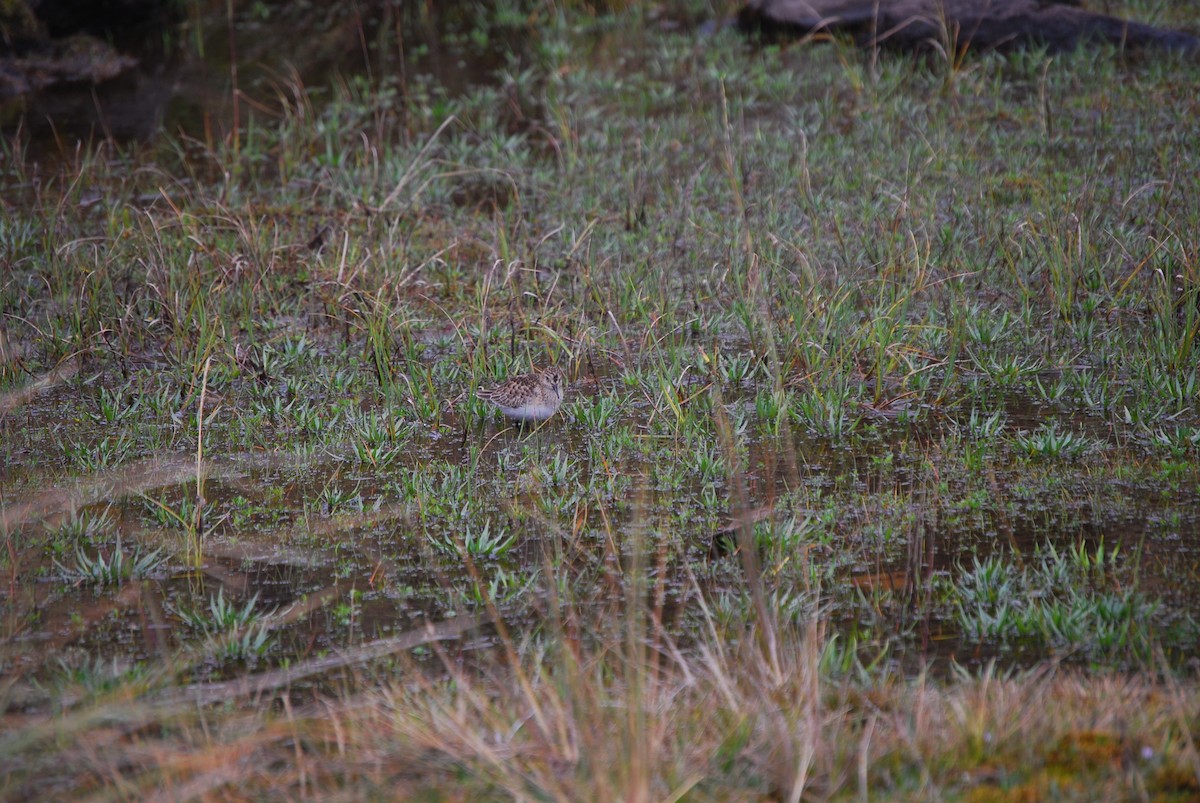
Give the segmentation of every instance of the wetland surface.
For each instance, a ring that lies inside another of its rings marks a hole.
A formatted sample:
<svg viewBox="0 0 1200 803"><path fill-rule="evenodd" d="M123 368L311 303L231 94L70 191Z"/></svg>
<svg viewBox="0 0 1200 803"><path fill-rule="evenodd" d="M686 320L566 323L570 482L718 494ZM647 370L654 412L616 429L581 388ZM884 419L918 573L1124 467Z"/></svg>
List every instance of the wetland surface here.
<svg viewBox="0 0 1200 803"><path fill-rule="evenodd" d="M197 737L196 711L227 694L234 715L261 723L251 746L280 761L247 788L287 796L342 790L461 788L551 798L686 789L706 797L866 794L911 796L1044 781L1021 774L969 778L978 763L1054 767L1063 736L1032 759L1018 718L993 751L967 732L943 771L897 747L871 747L855 695L1000 674L1030 710L1076 711L1044 676L1179 678L1161 721L1066 773L1088 776L1080 790L1128 790L1111 754L1141 750L1140 781L1167 795L1195 790L1185 732L1195 733L1200 495L1200 100L1195 59L1104 48L1059 55L968 53L952 59L864 53L841 41L780 46L693 25L705 12L612 12L508 4L436 28L442 47L492 55L452 81L432 70L419 16L393 10L355 27L367 67L277 75L273 97L227 96L221 125L176 125L146 141L55 147L19 128L5 137L0 165L0 614L0 692L14 735L0 742L0 767L14 796L111 789L113 774L140 791L181 783L228 795L219 745L238 725L209 737L211 772L114 751L47 778L36 747L57 726L66 752L83 750L92 728L117 727L120 745ZM581 760L585 740L555 729L523 671L604 707L614 673L623 694L700 674L694 660L737 679L713 684L721 715L668 724L657 702L631 707L612 776ZM561 411L539 427L513 427L475 392L516 373L555 363L570 383ZM400 747L361 765L330 745L321 705L383 717ZM512 689L449 728L393 716L405 694L491 693L513 673ZM638 740L714 727L702 770L640 765ZM457 732L516 733L521 721L556 745L510 765ZM742 687L770 686L784 722L733 703ZM829 682L834 735L806 725L804 704ZM839 767L841 733L872 763L853 783ZM1164 4L1155 22L1196 29L1200 21L1187 4ZM307 781L287 753L300 742L324 763ZM305 738L272 736L294 707L304 707ZM138 725L112 724L122 704L137 710ZM747 760L759 738L782 747Z"/></svg>

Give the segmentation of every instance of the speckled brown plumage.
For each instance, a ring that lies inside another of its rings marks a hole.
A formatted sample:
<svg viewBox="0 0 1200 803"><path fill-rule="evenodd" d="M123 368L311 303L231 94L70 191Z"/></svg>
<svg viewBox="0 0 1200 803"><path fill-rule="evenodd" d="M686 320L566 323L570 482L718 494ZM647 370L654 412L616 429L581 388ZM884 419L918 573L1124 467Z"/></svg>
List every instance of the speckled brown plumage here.
<svg viewBox="0 0 1200 803"><path fill-rule="evenodd" d="M561 369L556 366L552 366L542 371L536 371L514 377L490 389L482 389L477 392L478 397L495 405L506 416L517 421L542 421L552 416L561 406L565 385L565 378Z"/></svg>

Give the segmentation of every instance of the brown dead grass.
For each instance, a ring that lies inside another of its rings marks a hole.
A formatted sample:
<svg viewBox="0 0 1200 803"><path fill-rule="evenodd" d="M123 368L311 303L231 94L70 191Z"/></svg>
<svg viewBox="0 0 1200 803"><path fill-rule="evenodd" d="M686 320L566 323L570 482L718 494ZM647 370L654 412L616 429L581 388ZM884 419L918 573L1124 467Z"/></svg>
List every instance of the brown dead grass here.
<svg viewBox="0 0 1200 803"><path fill-rule="evenodd" d="M341 681L341 690L236 696L219 705L154 704L126 696L58 714L5 718L0 753L4 797L29 800L50 795L217 800L288 798L647 800L802 800L868 796L889 799L1037 800L1053 791L1070 799L1191 799L1200 793L1200 763L1192 740L1200 712L1200 689L1139 676L1047 669L1005 678L991 672L942 680L879 674L869 680L823 678L817 666L824 635L815 620L802 631L782 631L775 659L765 661L753 638L703 644L684 652L671 645L609 641L587 649L568 639L511 647L520 665L505 660L501 651L466 670L461 657L443 653L439 673L407 661L382 684L360 675Z"/></svg>

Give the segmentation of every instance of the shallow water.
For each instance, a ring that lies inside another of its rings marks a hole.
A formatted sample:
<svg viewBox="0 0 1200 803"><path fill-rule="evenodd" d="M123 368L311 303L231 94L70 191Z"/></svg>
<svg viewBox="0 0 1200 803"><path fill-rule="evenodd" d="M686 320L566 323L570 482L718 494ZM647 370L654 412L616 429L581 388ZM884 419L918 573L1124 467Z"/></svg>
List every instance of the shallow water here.
<svg viewBox="0 0 1200 803"><path fill-rule="evenodd" d="M87 384L68 383L42 395L5 417L4 507L12 542L30 545L16 554L21 573L4 591L7 627L0 658L16 672L41 675L66 656L84 654L134 663L152 661L201 637L181 621L180 610L203 610L217 592L277 619L266 663L348 647L458 615L485 612L473 577L481 579L511 629L536 629L548 614L547 578L568 583L574 604L597 613L624 603L632 565L644 565L663 598L662 618L685 643L695 623L694 594L736 601L746 582L737 552L739 518L760 532L763 561L773 572L797 560L811 566L814 587L789 591L821 600L840 629L870 632L864 652L887 648L905 666L1039 661L1045 650L961 638L951 610L938 599L970 560L994 554L1030 558L1045 543L1120 546L1135 564L1138 587L1180 615L1196 615L1198 602L1185 583L1197 549L1180 531L1200 518L1200 500L1193 489L1165 498L1143 482L1094 482L1068 471L1062 484L1014 490L1010 457L992 465L995 496L971 511L944 503L963 478L938 479L946 435L967 411L939 410L915 425L865 419L870 437L849 447L790 422L783 437L763 432L752 408L726 391L727 412L748 416L744 502L738 503L724 474L664 473L660 460L679 460L674 438L651 422L658 414L622 392L615 373L605 372L571 390L562 413L534 432L507 427L498 416L471 423L452 405L435 425L409 419L398 460L382 468L358 461L350 447L352 429L313 440L291 424L276 429L292 446L276 453L231 451L221 443L253 402L232 386L207 430L201 487L206 505L198 566L186 566L186 530L155 519L155 507L178 511L197 498L194 450L148 451L139 444L153 428L190 439L179 424L131 417L112 427L87 424L95 403ZM119 536L126 555L162 547L171 558L143 579L101 587L70 579L75 552L112 554ZM612 434L587 430L574 412L602 393L619 400L610 427L644 443L617 465L592 464L588 447ZM132 444L116 466L82 470L49 444L94 443L125 431ZM514 537L502 555L476 554L469 563L455 549L466 531L486 526ZM73 510L108 520L102 530L83 540L52 536ZM1029 428L1041 418L1039 409L1015 397L1007 406L1010 428ZM192 668L192 677L221 677L239 664L206 662ZM771 529L808 520L800 535L773 547ZM884 619L876 621L855 599L873 599ZM557 460L567 467L558 481L541 472ZM610 475L625 478L608 497L600 479ZM461 398L461 392L446 386L443 399ZM720 501L712 508L700 501L714 492Z"/></svg>

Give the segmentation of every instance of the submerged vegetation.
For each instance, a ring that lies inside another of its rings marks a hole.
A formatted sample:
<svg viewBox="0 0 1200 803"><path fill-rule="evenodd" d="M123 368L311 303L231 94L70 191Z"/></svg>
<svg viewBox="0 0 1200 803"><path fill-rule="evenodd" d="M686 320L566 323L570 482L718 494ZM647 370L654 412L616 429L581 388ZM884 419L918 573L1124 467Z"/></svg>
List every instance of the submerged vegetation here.
<svg viewBox="0 0 1200 803"><path fill-rule="evenodd" d="M723 29L671 33L638 6L604 15L542 2L483 10L443 38L450 47L497 48L499 68L456 93L416 70L339 76L326 86L275 77L273 97L236 92L237 127L164 134L149 146L100 142L49 152L17 131L0 144L0 359L1 793L13 799L88 793L133 797L170 787L181 797L512 797L520 799L1195 798L1200 792L1195 534L1200 517L1200 64L1181 56L1092 49L1064 55L968 53L946 58L864 53L841 41L782 46ZM567 372L562 409L538 426L511 427L478 397L479 390L548 363ZM382 24L367 44L417 66L423 53ZM1188 4L1156 5L1178 25L1200 25Z"/></svg>

